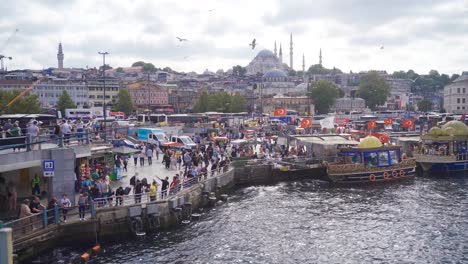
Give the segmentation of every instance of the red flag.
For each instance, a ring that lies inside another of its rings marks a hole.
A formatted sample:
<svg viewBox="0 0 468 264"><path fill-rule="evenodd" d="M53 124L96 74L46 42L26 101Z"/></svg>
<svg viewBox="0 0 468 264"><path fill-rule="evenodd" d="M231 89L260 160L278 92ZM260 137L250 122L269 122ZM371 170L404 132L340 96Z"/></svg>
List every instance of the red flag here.
<svg viewBox="0 0 468 264"><path fill-rule="evenodd" d="M393 122L392 118L388 118L384 120L384 124L387 125L392 125L393 123Z"/></svg>
<svg viewBox="0 0 468 264"><path fill-rule="evenodd" d="M286 116L286 108L282 107L284 108L276 109L274 112L274 116Z"/></svg>
<svg viewBox="0 0 468 264"><path fill-rule="evenodd" d="M312 125L312 121L310 117L302 119L300 126L302 128L311 127Z"/></svg>
<svg viewBox="0 0 468 264"><path fill-rule="evenodd" d="M389 141L389 134L387 133L373 133L372 136L374 136L378 138L381 142L382 143L388 143Z"/></svg>
<svg viewBox="0 0 468 264"><path fill-rule="evenodd" d="M367 123L367 125L368 129L372 129L376 127L376 121L374 120L370 121Z"/></svg>
<svg viewBox="0 0 468 264"><path fill-rule="evenodd" d="M414 127L414 121L411 119L407 119L409 120L404 120L402 124L402 128L403 127L411 129Z"/></svg>
<svg viewBox="0 0 468 264"><path fill-rule="evenodd" d="M464 113L461 117L460 121L461 119L461 121L465 121L466 115L466 113Z"/></svg>

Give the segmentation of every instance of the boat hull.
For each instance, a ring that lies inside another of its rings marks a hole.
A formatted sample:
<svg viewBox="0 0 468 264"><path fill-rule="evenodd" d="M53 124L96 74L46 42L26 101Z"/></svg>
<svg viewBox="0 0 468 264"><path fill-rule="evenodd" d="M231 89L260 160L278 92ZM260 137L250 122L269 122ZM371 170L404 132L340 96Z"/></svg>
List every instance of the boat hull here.
<svg viewBox="0 0 468 264"><path fill-rule="evenodd" d="M329 180L334 183L343 184L369 183L389 182L396 181L407 180L411 179L415 177L416 173L415 167L408 168L404 168L394 169L365 172L341 173L329 173L328 176Z"/></svg>
<svg viewBox="0 0 468 264"><path fill-rule="evenodd" d="M461 161L457 162L438 163L424 162L418 162L419 166L420 165L424 172L435 173L433 174L444 173L453 173L464 172L468 171L468 161Z"/></svg>

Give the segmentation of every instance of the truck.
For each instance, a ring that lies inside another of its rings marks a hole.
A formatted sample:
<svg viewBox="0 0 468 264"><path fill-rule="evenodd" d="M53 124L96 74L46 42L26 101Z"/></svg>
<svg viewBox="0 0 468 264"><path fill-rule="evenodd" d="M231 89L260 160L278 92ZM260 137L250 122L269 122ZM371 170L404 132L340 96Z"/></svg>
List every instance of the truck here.
<svg viewBox="0 0 468 264"><path fill-rule="evenodd" d="M170 140L168 144L163 144L163 146L166 145L171 148L187 150L191 151L197 147L197 144L193 142L191 138L188 136L171 136Z"/></svg>
<svg viewBox="0 0 468 264"><path fill-rule="evenodd" d="M151 144L155 144L162 145L160 144L165 143L169 142L166 135L162 129L158 128L138 128L137 133L137 139Z"/></svg>

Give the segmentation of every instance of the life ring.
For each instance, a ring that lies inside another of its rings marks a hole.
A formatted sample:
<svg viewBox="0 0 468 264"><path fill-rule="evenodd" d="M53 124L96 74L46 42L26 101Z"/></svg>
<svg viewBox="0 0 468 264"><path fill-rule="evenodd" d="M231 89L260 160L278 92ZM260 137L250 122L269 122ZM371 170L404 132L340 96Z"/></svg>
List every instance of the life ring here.
<svg viewBox="0 0 468 264"><path fill-rule="evenodd" d="M370 174L369 179L369 181L374 182L375 182L376 178L377 177L373 174Z"/></svg>
<svg viewBox="0 0 468 264"><path fill-rule="evenodd" d="M399 177L404 177L405 175L405 174L404 170L400 170L399 175L401 176Z"/></svg>
<svg viewBox="0 0 468 264"><path fill-rule="evenodd" d="M389 178L389 174L385 171L383 174L383 178L386 180L390 179Z"/></svg>
<svg viewBox="0 0 468 264"><path fill-rule="evenodd" d="M398 177L398 173L394 170L392 172L392 177L397 178Z"/></svg>

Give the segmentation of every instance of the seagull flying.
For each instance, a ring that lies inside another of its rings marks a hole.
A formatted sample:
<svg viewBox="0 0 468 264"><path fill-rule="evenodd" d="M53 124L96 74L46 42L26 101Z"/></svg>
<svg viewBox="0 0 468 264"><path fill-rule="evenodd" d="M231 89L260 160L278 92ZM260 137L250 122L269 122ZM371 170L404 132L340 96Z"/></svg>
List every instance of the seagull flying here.
<svg viewBox="0 0 468 264"><path fill-rule="evenodd" d="M188 39L177 37L176 37L180 42L187 41L188 41Z"/></svg>
<svg viewBox="0 0 468 264"><path fill-rule="evenodd" d="M215 10L214 9L210 9L207 11L211 12Z"/></svg>
<svg viewBox="0 0 468 264"><path fill-rule="evenodd" d="M380 45L379 47L382 51L384 49L384 45Z"/></svg>
<svg viewBox="0 0 468 264"><path fill-rule="evenodd" d="M256 39L254 38L252 42L253 43L251 43L248 45L252 47L252 50L256 48L254 47L258 44L256 44Z"/></svg>

